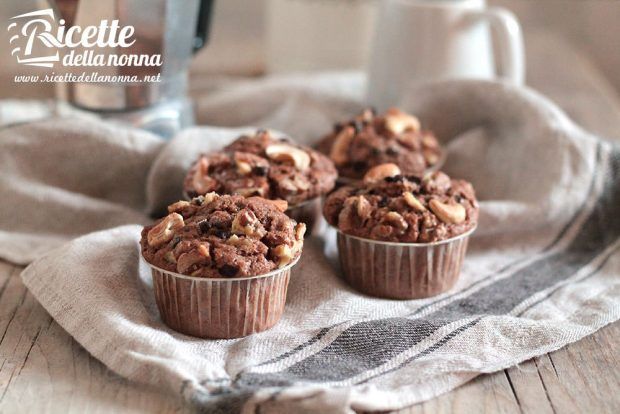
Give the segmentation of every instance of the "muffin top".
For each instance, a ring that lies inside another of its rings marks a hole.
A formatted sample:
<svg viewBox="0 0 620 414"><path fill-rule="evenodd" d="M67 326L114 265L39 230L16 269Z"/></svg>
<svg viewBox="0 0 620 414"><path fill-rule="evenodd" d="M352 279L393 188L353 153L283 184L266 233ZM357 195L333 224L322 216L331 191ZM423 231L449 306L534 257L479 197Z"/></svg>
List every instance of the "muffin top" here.
<svg viewBox="0 0 620 414"><path fill-rule="evenodd" d="M314 150L296 144L284 139L274 139L268 131L260 130L253 136L242 136L219 152L203 154L190 169L184 181L184 190L191 197L213 192L224 194L237 194L245 196L259 196L270 199L283 199L293 206L331 191L335 184L337 172L332 162L324 155Z"/></svg>
<svg viewBox="0 0 620 414"><path fill-rule="evenodd" d="M322 153L327 154L335 164L341 177L353 179L361 179L369 168L385 163L394 163L402 169L404 174L422 176L425 172L438 164L441 158L441 147L432 132L421 130L419 119L396 108L391 108L384 114L379 116L371 109L367 109L348 122L336 124L332 133L324 137L319 143L317 147Z"/></svg>
<svg viewBox="0 0 620 414"><path fill-rule="evenodd" d="M478 205L472 185L468 181L452 179L443 172L429 173L421 179L414 175L402 175L399 167L394 164L384 164L370 169L360 184L342 187L328 197L324 206L324 215L329 223L344 233L363 238L385 241L413 243L427 243L441 241L463 234L476 226L478 217Z"/></svg>
<svg viewBox="0 0 620 414"><path fill-rule="evenodd" d="M298 224L283 213L287 207L286 201L280 200L275 201L254 197L247 198L237 195L218 195L213 192L187 201L178 201L168 207L169 214L152 225L144 227L141 237L141 246L143 257L151 264L165 270L193 276L213 278L248 277L264 274L287 265L297 259L301 253L305 224Z"/></svg>

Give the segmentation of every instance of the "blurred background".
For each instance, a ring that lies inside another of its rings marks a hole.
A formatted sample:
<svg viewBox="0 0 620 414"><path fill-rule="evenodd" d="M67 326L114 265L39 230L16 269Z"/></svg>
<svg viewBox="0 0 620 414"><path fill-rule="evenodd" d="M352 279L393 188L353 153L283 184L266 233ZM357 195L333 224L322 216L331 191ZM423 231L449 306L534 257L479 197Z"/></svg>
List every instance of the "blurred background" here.
<svg viewBox="0 0 620 414"><path fill-rule="evenodd" d="M377 0L216 0L210 44L200 51L192 64L192 76L201 82L220 81L222 77L257 76L270 73L309 70L361 69L365 66L374 19ZM620 88L620 0L489 0L489 4L508 8L517 14L524 29L527 49L542 38L554 37L571 46L609 81L617 92ZM31 98L53 96L52 86L39 84L14 86L11 79L14 73L27 73L27 67L19 67L13 59L4 59L0 68L0 97ZM3 0L0 9L0 19L6 22L9 17L42 7L43 0ZM2 29L0 43L2 56L8 56L8 40L6 31Z"/></svg>

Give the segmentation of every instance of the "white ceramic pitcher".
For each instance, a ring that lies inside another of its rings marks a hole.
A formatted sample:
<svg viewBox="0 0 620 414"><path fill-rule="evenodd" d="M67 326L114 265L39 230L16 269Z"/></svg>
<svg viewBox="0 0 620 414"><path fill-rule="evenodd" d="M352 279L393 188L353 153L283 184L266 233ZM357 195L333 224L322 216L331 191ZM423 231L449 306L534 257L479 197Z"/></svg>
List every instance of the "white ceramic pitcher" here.
<svg viewBox="0 0 620 414"><path fill-rule="evenodd" d="M414 83L449 78L478 78L486 79L503 78L518 84L523 84L525 73L523 43L520 26L513 13L501 8L487 8L485 0L382 0L380 6L369 65L367 96L370 104L382 109L398 104L406 88ZM496 36L499 68L495 64L490 26Z"/></svg>

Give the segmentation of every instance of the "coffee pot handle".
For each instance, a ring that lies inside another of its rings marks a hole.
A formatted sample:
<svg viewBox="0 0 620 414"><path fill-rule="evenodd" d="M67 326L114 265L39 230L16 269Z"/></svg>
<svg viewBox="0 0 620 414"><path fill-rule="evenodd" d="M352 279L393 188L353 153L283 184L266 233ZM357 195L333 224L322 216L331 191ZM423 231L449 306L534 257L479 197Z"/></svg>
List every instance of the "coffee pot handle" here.
<svg viewBox="0 0 620 414"><path fill-rule="evenodd" d="M212 12L213 4L216 0L199 0L199 8L198 15L196 32L195 36L194 41L193 51L196 52L202 48L208 42Z"/></svg>
<svg viewBox="0 0 620 414"><path fill-rule="evenodd" d="M524 44L521 28L517 18L513 13L505 9L497 7L493 7L477 12L479 16L489 21L498 42L499 61L501 70L498 71L498 76L506 79L518 85L523 84L525 79L525 67Z"/></svg>

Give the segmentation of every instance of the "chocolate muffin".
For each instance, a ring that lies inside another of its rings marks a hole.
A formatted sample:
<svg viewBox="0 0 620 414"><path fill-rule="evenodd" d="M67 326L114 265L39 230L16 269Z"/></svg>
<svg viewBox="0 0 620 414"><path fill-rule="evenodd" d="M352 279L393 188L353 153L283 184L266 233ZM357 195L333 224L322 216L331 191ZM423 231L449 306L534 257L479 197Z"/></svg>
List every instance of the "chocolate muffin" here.
<svg viewBox="0 0 620 414"><path fill-rule="evenodd" d="M305 224L297 224L283 213L287 206L286 201L271 201L256 197L245 198L237 195L222 195L209 193L187 201L180 201L169 206L169 214L151 226L146 226L142 232L141 245L142 255L151 268L155 298L163 322L171 328L182 333L203 338L236 338L263 331L275 325L283 314L291 269L301 254Z"/></svg>
<svg viewBox="0 0 620 414"><path fill-rule="evenodd" d="M220 196L214 193L210 193L205 196L200 196L188 201L180 201L168 206L169 214L152 225L143 228L141 242L142 254L148 263L165 270L198 277L214 278L249 277L264 274L288 264L297 259L301 252L305 227L303 223L298 224L283 213L287 206L286 201L271 201L256 197L245 198L237 195Z"/></svg>
<svg viewBox="0 0 620 414"><path fill-rule="evenodd" d="M242 136L219 152L203 154L190 169L184 181L184 192L191 197L213 192L224 194L237 194L245 196L258 196L270 199L284 199L293 207L325 194L333 189L337 175L334 165L326 156L314 150L296 144L286 139L275 139L268 131L260 130L253 136Z"/></svg>
<svg viewBox="0 0 620 414"><path fill-rule="evenodd" d="M478 205L472 185L466 181L453 179L442 172L430 173L421 178L415 175L404 175L396 164L382 164L369 170L360 184L341 187L328 197L324 206L324 214L328 222L338 229L338 246L341 265L345 278L354 288L369 295L398 299L412 299L433 296L450 289L458 278L467 247L469 236L477 226L478 214Z"/></svg>
<svg viewBox="0 0 620 414"><path fill-rule="evenodd" d="M323 138L316 147L334 162L341 178L352 180L360 180L371 167L386 163L393 163L399 166L405 175L415 175L422 176L424 173L438 168L442 158L442 150L435 136L430 131L422 130L418 119L396 108L391 108L382 115L377 115L373 109L367 109L353 119L343 123L339 123L334 126L334 131Z"/></svg>
<svg viewBox="0 0 620 414"><path fill-rule="evenodd" d="M402 175L399 167L393 164L384 164L369 170L365 177L362 185L341 187L328 197L324 206L324 215L330 224L345 233L368 239L408 243L430 243L448 239L464 233L476 226L478 215L478 206L473 187L466 181L452 179L442 172L429 173L422 179L414 175Z"/></svg>

